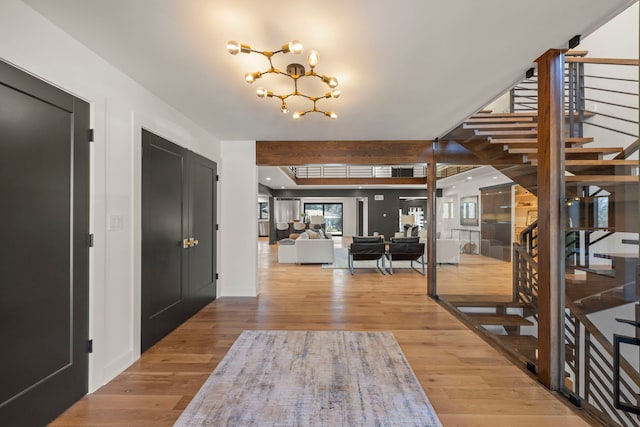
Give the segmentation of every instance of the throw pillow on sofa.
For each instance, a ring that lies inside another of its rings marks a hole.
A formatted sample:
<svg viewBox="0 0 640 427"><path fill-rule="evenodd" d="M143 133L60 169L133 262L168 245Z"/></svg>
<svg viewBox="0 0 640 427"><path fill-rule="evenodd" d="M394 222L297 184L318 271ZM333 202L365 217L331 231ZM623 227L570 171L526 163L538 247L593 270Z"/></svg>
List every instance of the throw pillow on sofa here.
<svg viewBox="0 0 640 427"><path fill-rule="evenodd" d="M311 230L306 230L306 233L309 239L320 239L322 238L319 232Z"/></svg>

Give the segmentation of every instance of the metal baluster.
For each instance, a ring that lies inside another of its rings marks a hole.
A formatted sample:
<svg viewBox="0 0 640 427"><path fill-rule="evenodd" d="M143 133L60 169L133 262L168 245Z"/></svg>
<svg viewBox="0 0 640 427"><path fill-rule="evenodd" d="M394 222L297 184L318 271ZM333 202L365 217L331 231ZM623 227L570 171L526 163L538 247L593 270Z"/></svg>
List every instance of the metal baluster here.
<svg viewBox="0 0 640 427"><path fill-rule="evenodd" d="M569 136L574 138L575 134L575 125L574 121L575 105L575 76L574 72L576 67L575 68L576 63L568 63L568 75L569 79L568 86L569 92L568 96L569 120Z"/></svg>

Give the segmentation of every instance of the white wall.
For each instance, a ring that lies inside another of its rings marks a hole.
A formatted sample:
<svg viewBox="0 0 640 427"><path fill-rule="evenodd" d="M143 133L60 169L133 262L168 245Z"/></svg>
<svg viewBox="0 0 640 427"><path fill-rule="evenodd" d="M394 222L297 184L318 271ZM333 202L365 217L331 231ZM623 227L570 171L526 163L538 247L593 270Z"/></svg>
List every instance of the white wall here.
<svg viewBox="0 0 640 427"><path fill-rule="evenodd" d="M257 254L258 234L256 214L256 201L258 194L258 170L256 165L255 148L255 141L224 141L221 146L223 165L220 170L220 189L221 227L219 233L219 250L224 270L221 269L218 288L219 296L256 296L258 292L257 271Z"/></svg>
<svg viewBox="0 0 640 427"><path fill-rule="evenodd" d="M208 133L18 0L1 0L0 7L0 58L62 89L88 101L91 105L91 119L96 139L92 146L91 226L95 236L95 247L91 252L90 313L90 334L94 342L94 352L90 358L90 390L94 390L111 379L132 363L139 356L140 346L140 151L140 135L142 126L176 143L201 154L221 164L220 142ZM120 217L123 225L121 229L109 229L109 217ZM251 223L255 225L255 209L251 209ZM251 208L255 206L255 191L251 198ZM227 294L233 293L229 284L224 289ZM223 262L219 270L223 275L226 268Z"/></svg>
<svg viewBox="0 0 640 427"><path fill-rule="evenodd" d="M596 58L608 58L639 59L639 4L637 3L582 40L578 48L589 52L587 57ZM585 136L595 137L593 145L604 146L620 146L625 147L636 139L629 136L623 135L593 126L584 125ZM637 80L638 76L638 68L633 66L624 66L589 64L585 64L585 74ZM638 122L638 110L617 107L593 101L586 101L586 109L599 113L611 115ZM638 107L638 97L624 94L608 93L601 91L586 89L585 94L586 98L605 101ZM599 79L586 77L584 86L604 88L621 91L638 93L638 83L621 81ZM638 124L617 120L601 116L596 116L585 121L591 122L627 132L635 135L639 134ZM633 158L637 159L637 153Z"/></svg>

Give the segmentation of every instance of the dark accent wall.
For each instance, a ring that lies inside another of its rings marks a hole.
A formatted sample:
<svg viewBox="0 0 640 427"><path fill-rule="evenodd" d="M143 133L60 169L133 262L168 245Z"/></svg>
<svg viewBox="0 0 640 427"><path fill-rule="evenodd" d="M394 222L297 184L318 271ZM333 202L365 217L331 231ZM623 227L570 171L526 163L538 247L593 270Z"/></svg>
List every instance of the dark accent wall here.
<svg viewBox="0 0 640 427"><path fill-rule="evenodd" d="M394 189L313 189L295 190L291 189L279 190L272 190L273 197L280 198L288 197L292 198L315 197L364 197L368 198L368 229L370 234L376 231L388 238L393 236L398 229L399 219L399 209L402 208L404 212L409 207L422 207L426 212L426 200L400 200L400 197L426 197L426 189L408 189L404 190ZM384 195L384 200L375 200L375 195Z"/></svg>
<svg viewBox="0 0 640 427"><path fill-rule="evenodd" d="M258 192L259 195L271 196L273 194L273 190L269 187L259 183Z"/></svg>

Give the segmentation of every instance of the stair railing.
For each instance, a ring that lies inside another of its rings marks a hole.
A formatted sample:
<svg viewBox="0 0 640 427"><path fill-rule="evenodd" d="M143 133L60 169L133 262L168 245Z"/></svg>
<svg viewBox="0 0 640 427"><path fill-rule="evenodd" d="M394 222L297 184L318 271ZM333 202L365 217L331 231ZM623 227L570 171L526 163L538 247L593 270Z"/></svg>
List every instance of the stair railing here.
<svg viewBox="0 0 640 427"><path fill-rule="evenodd" d="M565 366L573 382L572 389L568 390L573 397L586 410L608 426L614 423L626 426L640 427L640 420L638 416L615 408L614 403L614 379L616 374L614 370L614 346L578 308L570 305L565 311L565 338L575 354L564 357L567 361ZM628 401L636 404L640 387L640 374L636 368L623 357L620 357L620 392L622 397Z"/></svg>
<svg viewBox="0 0 640 427"><path fill-rule="evenodd" d="M577 228L568 230L566 234L565 245L566 268L569 270L575 267L589 268L590 262L590 250L592 246L615 234L615 232L611 231L608 228L595 227L591 228ZM592 235L597 232L604 232L601 236L592 239ZM582 261L580 255L583 254Z"/></svg>
<svg viewBox="0 0 640 427"><path fill-rule="evenodd" d="M565 98L564 107L569 119L567 128L569 137L584 137L584 125L596 127L637 139L638 122L637 118L638 106L638 79L624 72L625 68L638 66L639 60L633 59L589 58L577 56L565 56L565 77L564 88ZM537 111L537 77L532 76L523 80L510 91L510 112L528 112ZM606 119L606 124L602 123L599 119ZM612 84L618 85L615 89L611 88ZM614 103L612 96L617 98ZM638 149L637 143L634 151ZM592 116L590 120L585 119Z"/></svg>
<svg viewBox="0 0 640 427"><path fill-rule="evenodd" d="M520 233L520 243L513 243L513 261L512 265L513 271L513 297L515 302L520 302L531 308L532 314L537 322L538 276L538 267L537 256L538 252L537 239L537 233L538 231L537 222L536 220Z"/></svg>

